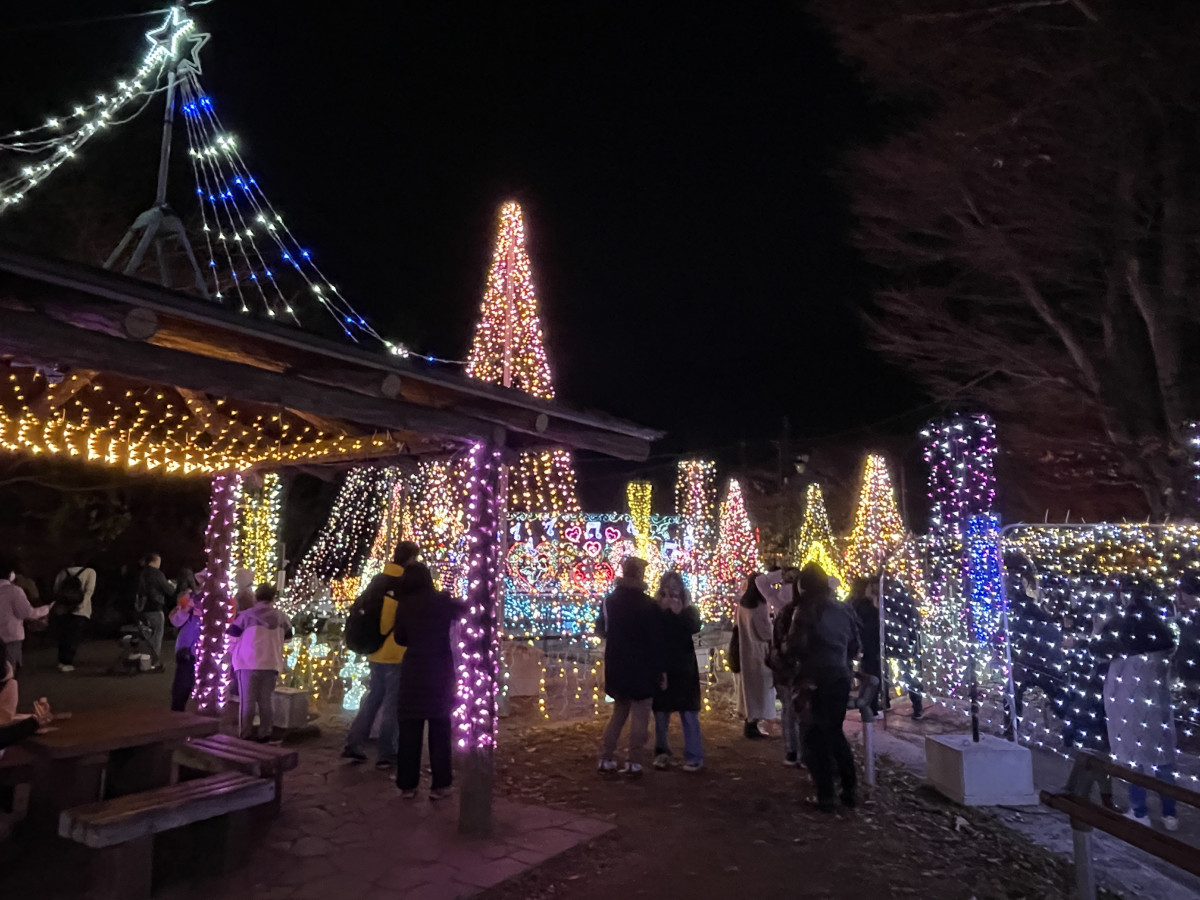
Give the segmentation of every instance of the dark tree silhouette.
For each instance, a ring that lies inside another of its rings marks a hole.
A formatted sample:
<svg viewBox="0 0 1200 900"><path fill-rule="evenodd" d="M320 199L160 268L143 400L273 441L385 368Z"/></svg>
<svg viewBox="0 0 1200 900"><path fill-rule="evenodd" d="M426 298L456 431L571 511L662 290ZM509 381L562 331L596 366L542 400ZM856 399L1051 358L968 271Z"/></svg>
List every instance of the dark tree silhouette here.
<svg viewBox="0 0 1200 900"><path fill-rule="evenodd" d="M1055 0L1008 2L980 0L899 0L885 4L817 0L812 4L893 117L889 137L851 155L846 175L858 221L857 242L882 275L870 317L879 346L918 375L940 399L983 407L996 415L1006 447L1045 478L1091 492L1136 484L1152 517L1161 518L1187 509L1185 423L1200 415L1197 224L1200 217L1200 60L1200 19L1188 3Z"/></svg>

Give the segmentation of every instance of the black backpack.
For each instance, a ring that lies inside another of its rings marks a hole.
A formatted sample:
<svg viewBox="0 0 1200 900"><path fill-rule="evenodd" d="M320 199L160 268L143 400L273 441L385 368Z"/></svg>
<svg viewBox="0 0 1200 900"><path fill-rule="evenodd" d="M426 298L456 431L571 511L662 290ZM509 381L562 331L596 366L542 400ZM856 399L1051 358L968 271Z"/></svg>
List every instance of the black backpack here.
<svg viewBox="0 0 1200 900"><path fill-rule="evenodd" d="M79 569L73 574L68 570L64 570L64 577L55 592L54 600L56 605L64 611L70 611L76 609L82 605L84 598L84 591L80 576L83 570Z"/></svg>
<svg viewBox="0 0 1200 900"><path fill-rule="evenodd" d="M396 578L383 576L377 576L359 596L352 605L347 615L344 630L345 645L353 652L363 655L369 655L378 651L392 632L381 633L381 623L384 600L395 586Z"/></svg>

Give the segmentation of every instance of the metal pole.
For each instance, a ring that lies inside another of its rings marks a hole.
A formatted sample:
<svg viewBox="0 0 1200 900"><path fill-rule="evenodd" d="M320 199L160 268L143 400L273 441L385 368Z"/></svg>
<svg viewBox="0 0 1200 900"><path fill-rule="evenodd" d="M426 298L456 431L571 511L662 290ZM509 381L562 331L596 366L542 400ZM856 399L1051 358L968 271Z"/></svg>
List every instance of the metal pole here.
<svg viewBox="0 0 1200 900"><path fill-rule="evenodd" d="M874 723L866 717L871 715L869 708L862 712L863 717L863 737L865 768L865 776L867 784L873 788L876 784L876 772L873 731Z"/></svg>
<svg viewBox="0 0 1200 900"><path fill-rule="evenodd" d="M1079 900L1096 900L1097 892L1092 850L1092 827L1072 822L1072 828L1077 896Z"/></svg>
<svg viewBox="0 0 1200 900"><path fill-rule="evenodd" d="M169 163L172 143L176 85L176 65L172 65L168 72L168 78L159 165L155 205L162 207L166 202Z"/></svg>

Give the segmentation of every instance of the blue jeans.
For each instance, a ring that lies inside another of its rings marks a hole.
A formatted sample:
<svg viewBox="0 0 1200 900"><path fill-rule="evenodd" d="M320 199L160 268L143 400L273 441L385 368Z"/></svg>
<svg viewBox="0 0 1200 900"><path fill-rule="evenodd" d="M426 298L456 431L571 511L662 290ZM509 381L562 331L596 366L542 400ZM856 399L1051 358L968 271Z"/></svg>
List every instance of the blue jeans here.
<svg viewBox="0 0 1200 900"><path fill-rule="evenodd" d="M398 695L401 665L397 663L383 663L369 662L370 674L368 691L347 734L346 749L361 752L368 738L376 717L382 707L383 712L379 734L378 761L395 764L397 760L399 736L397 718Z"/></svg>
<svg viewBox="0 0 1200 900"><path fill-rule="evenodd" d="M790 685L776 685L776 693L781 705L781 720L783 745L786 755L791 758L795 758L800 751L800 729L793 702L794 698L793 691Z"/></svg>
<svg viewBox="0 0 1200 900"><path fill-rule="evenodd" d="M1129 794L1131 808L1135 815L1140 818L1148 816L1147 789L1130 783ZM1162 815L1166 817L1176 817L1176 800L1172 797L1160 795ZM1175 768L1172 764L1157 767L1157 777L1168 783L1174 783L1175 777Z"/></svg>
<svg viewBox="0 0 1200 900"><path fill-rule="evenodd" d="M695 711L679 711L684 738L684 754L685 762L701 766L705 762L699 720L699 713ZM670 755L668 734L671 712L654 711L655 727L655 753Z"/></svg>

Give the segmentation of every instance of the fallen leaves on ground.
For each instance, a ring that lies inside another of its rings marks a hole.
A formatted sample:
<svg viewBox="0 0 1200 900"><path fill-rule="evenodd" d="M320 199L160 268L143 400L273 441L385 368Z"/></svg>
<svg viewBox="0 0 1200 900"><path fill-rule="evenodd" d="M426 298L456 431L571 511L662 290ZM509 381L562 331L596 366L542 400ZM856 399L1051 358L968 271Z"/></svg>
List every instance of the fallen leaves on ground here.
<svg viewBox="0 0 1200 900"><path fill-rule="evenodd" d="M677 896L725 898L733 896L820 897L937 897L949 900L1043 900L1072 897L1073 874L1070 863L1032 844L983 811L959 807L930 791L905 769L884 758L879 761L879 786L855 808L830 815L816 811L807 772L784 767L779 739L748 741L741 734L740 722L712 714L703 718L707 768L699 774L648 771L639 780L597 774L595 767L603 721L530 725L507 720L496 760L498 789L513 800L553 806L614 823L617 829L481 895L488 900L592 900L644 896Z"/></svg>

